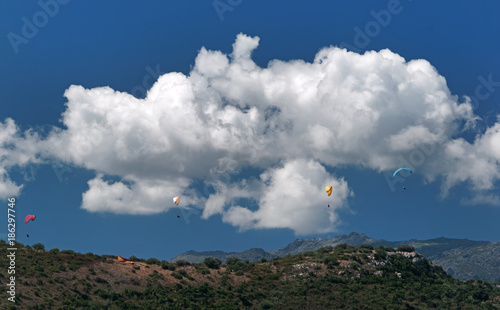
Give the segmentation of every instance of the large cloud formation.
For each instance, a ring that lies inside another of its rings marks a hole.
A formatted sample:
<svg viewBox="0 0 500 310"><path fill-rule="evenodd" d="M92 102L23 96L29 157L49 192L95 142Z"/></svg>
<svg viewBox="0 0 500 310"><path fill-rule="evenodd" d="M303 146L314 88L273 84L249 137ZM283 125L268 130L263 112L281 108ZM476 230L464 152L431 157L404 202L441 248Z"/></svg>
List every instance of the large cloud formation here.
<svg viewBox="0 0 500 310"><path fill-rule="evenodd" d="M0 149L4 169L0 171L0 195L21 190L8 179L6 168L42 158L56 158L96 171L96 178L88 182L90 188L83 195L82 207L92 212L109 212L135 214L158 213L170 208L171 197L181 194L186 205L202 207L204 219L219 213L224 221L243 229L262 228L289 228L300 234L332 232L339 221L336 211L346 206L352 192L345 181L330 174L325 168L341 165L356 165L383 172L405 164L418 169L429 182L441 177L443 195L460 182L470 182L478 194L476 201L500 201L490 194L500 174L500 121L470 143L455 136L464 128L473 128L476 119L468 96L461 100L450 93L445 80L430 63L422 59L408 61L387 49L359 54L335 47L324 48L318 52L313 62L273 60L263 69L251 60L252 51L259 45L259 38L239 34L233 46L233 52L229 55L201 48L189 75L170 73L162 75L142 99L105 87L89 89L74 85L66 89L67 108L63 115L64 129L54 129L46 139L38 139L37 149L28 149L26 139L37 139L28 133L21 137L11 119L1 126ZM213 175L236 175L247 166L263 171L260 176L237 181L221 180ZM324 185L334 185L336 193L330 209L325 211ZM193 189L193 180L202 180L216 191L201 193ZM12 161L10 155L18 148L30 155L23 160ZM255 200L258 209L238 205L238 198ZM121 181L105 181L107 175L120 177Z"/></svg>

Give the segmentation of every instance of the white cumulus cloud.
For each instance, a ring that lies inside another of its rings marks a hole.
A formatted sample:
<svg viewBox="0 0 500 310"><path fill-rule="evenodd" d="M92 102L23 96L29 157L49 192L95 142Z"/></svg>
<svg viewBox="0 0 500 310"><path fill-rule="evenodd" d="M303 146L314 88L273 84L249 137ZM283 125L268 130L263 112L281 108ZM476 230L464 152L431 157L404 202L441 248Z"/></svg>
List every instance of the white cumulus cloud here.
<svg viewBox="0 0 500 310"><path fill-rule="evenodd" d="M62 116L63 128L55 128L42 140L32 130L20 135L13 121L8 119L0 127L0 149L2 169L0 173L0 196L19 191L21 187L10 180L7 173L10 167L42 162L46 159L64 160L96 172L96 178L89 181L89 188L83 195L82 207L92 212L151 214L168 210L172 196L184 195L184 207L195 204L203 209L202 218L220 214L225 222L244 229L261 228L289 228L300 234L333 231L339 222L337 210L346 205L351 191L342 178L334 178L324 169L341 165L354 165L383 172L405 165L415 169L429 181L442 180L443 195L460 182L470 182L472 189L487 198L498 182L500 150L499 121L470 143L458 137L465 128L472 128L478 117L473 113L470 100L461 101L448 90L446 81L428 61L420 59L408 61L387 49L359 54L335 47L322 48L311 63L300 60L272 60L265 68L255 64L250 55L259 46L259 38L238 34L231 55L201 47L190 75L172 72L160 76L143 99L105 87L88 89L74 84L65 91L66 109ZM211 194L195 192L192 187L196 179L211 185L217 192ZM327 205L323 187L331 182L335 192L329 211L317 211ZM239 174L245 167L265 171L258 177ZM211 180L214 174L240 176L243 180ZM235 203L239 198L254 199L258 207L253 208ZM474 201L497 201L493 198Z"/></svg>

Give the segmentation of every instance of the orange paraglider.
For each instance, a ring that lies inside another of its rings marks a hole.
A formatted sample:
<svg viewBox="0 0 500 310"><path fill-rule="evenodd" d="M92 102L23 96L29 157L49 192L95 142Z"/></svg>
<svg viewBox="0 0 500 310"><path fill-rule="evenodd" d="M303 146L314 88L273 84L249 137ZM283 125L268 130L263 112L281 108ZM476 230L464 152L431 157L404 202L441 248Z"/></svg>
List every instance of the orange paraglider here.
<svg viewBox="0 0 500 310"><path fill-rule="evenodd" d="M134 264L133 262L128 259L124 258L120 256L118 256L118 260L121 262L125 262L127 263Z"/></svg>

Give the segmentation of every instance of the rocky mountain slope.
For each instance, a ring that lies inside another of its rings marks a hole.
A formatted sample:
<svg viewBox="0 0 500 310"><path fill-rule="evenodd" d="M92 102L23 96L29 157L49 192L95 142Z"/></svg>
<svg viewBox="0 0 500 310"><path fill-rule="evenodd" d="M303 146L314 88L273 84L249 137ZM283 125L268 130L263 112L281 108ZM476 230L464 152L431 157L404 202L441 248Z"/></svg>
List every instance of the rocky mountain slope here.
<svg viewBox="0 0 500 310"><path fill-rule="evenodd" d="M472 279L493 280L500 280L500 248L500 244L483 241L474 241L466 239L455 239L443 237L425 240L388 241L381 239L374 239L360 233L353 232L348 235L343 235L332 238L297 239L291 243L277 250L266 250L258 248L237 252L210 251L206 252L189 251L176 256L170 261L186 260L192 262L201 262L207 257L220 258L223 262L230 257L234 257L252 262L265 258L283 257L290 254L296 254L308 251L313 251L326 246L334 247L343 243L354 246L369 244L375 246L380 245L394 248L405 244L414 246L417 252L423 255L434 263L442 266L445 271L457 278L463 280Z"/></svg>
<svg viewBox="0 0 500 310"><path fill-rule="evenodd" d="M80 254L70 250L45 250L42 244L27 246L17 243L15 253L15 274L0 273L0 281L7 290L5 298L0 299L0 309L221 309L440 309L500 309L500 283L489 283L474 280L463 282L445 274L442 268L434 265L410 246L402 246L395 249L389 247L365 245L354 247L342 243L334 248L329 246L313 251L251 263L232 258L224 266L218 259L207 259L203 264L192 264L181 260L171 263L153 258L141 259L131 256L129 262L121 262L113 255ZM6 254L0 257L0 267L12 266L11 260ZM0 241L0 251L7 252L7 245Z"/></svg>

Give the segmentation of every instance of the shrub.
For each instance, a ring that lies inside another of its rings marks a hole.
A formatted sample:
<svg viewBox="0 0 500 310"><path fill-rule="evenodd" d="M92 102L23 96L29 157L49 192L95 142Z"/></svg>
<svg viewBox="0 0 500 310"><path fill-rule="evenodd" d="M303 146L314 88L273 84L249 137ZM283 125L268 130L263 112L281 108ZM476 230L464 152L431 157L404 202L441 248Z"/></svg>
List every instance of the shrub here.
<svg viewBox="0 0 500 310"><path fill-rule="evenodd" d="M371 245L367 244L364 244L360 245L360 248L365 249L372 250L375 248Z"/></svg>
<svg viewBox="0 0 500 310"><path fill-rule="evenodd" d="M33 246L34 251L35 250L40 250L44 251L45 250L45 246L43 244L39 243L35 244Z"/></svg>
<svg viewBox="0 0 500 310"><path fill-rule="evenodd" d="M180 267L184 266L188 266L192 264L186 260L178 260L176 263L176 265Z"/></svg>
<svg viewBox="0 0 500 310"><path fill-rule="evenodd" d="M232 265L236 264L242 261L239 258L235 257L230 257L226 259L226 265Z"/></svg>
<svg viewBox="0 0 500 310"><path fill-rule="evenodd" d="M319 249L318 252L323 253L328 253L333 251L333 247L331 246L326 246L324 247Z"/></svg>
<svg viewBox="0 0 500 310"><path fill-rule="evenodd" d="M160 261L158 259L154 258L148 258L150 259L146 260L146 264L152 265L153 264L157 265L161 265Z"/></svg>
<svg viewBox="0 0 500 310"><path fill-rule="evenodd" d="M335 251L340 251L344 250L348 248L348 245L346 243L340 244L334 247Z"/></svg>
<svg viewBox="0 0 500 310"><path fill-rule="evenodd" d="M98 277L96 277L95 280L95 282L100 283L108 283L108 281L102 278Z"/></svg>
<svg viewBox="0 0 500 310"><path fill-rule="evenodd" d="M264 301L260 303L260 308L263 309L271 309L275 306L270 302L268 301Z"/></svg>
<svg viewBox="0 0 500 310"><path fill-rule="evenodd" d="M179 279L183 279L183 276L180 274L176 272L172 272L171 274L174 278Z"/></svg>
<svg viewBox="0 0 500 310"><path fill-rule="evenodd" d="M219 268L222 263L222 262L220 259L211 257L208 257L204 259L204 265L208 267L209 268L215 269L219 269Z"/></svg>
<svg viewBox="0 0 500 310"><path fill-rule="evenodd" d="M161 264L162 269L167 269L173 271L175 271L176 267L175 264L169 263L168 261L164 260L163 261L162 259Z"/></svg>
<svg viewBox="0 0 500 310"><path fill-rule="evenodd" d="M415 248L413 246L409 245L402 245L397 248L397 251L406 252L414 252L415 250Z"/></svg>
<svg viewBox="0 0 500 310"><path fill-rule="evenodd" d="M387 252L386 254L386 249L382 246L378 246L375 248L376 254L375 252L374 259L377 260L382 260L386 258Z"/></svg>

